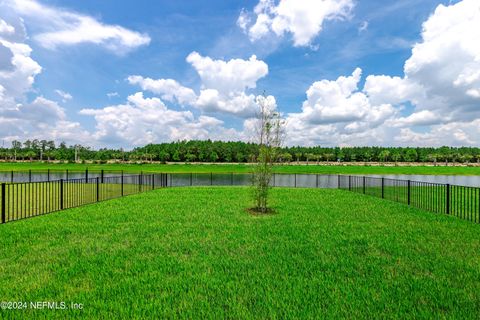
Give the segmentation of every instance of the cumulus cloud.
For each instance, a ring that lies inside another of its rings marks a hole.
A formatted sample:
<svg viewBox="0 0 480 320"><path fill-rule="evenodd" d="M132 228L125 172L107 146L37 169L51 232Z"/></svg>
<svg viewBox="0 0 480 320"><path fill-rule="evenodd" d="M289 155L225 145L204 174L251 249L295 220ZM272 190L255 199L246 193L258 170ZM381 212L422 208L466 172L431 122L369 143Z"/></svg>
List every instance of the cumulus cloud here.
<svg viewBox="0 0 480 320"><path fill-rule="evenodd" d="M144 78L141 76L135 75L137 76L129 76L127 79L130 84L138 85L144 90L160 95L162 99L171 102L177 102L181 105L191 105L195 103L196 97L195 92L191 89L183 86L179 84L176 80L170 79L160 79L156 80L149 78Z"/></svg>
<svg viewBox="0 0 480 320"><path fill-rule="evenodd" d="M33 35L33 39L45 48L54 49L60 46L76 45L83 43L89 43L99 45L116 53L121 54L150 43L150 38L148 35L133 31L118 25L105 24L90 16L82 14L69 10L46 5L34 0L7 0L6 4L21 16L25 18L34 25L37 32Z"/></svg>
<svg viewBox="0 0 480 320"><path fill-rule="evenodd" d="M7 23L7 22L2 19L0 19L0 34L4 35L13 34L14 34L15 30L15 28Z"/></svg>
<svg viewBox="0 0 480 320"><path fill-rule="evenodd" d="M196 52L192 52L186 59L197 72L201 81L198 96L193 89L184 86L174 79L155 79L147 78L137 75L128 77L127 81L131 84L140 86L144 90L158 95L165 101L177 103L183 106L190 106L210 114L228 114L243 118L254 117L258 109L255 100L256 96L246 91L256 88L257 82L268 74L268 65L253 55L248 60L240 59L232 59L228 61L213 59L207 56L203 56Z"/></svg>
<svg viewBox="0 0 480 320"><path fill-rule="evenodd" d="M359 89L358 85L361 79L361 69L357 68L349 77L342 76L335 80L323 80L313 83L307 91L307 98L304 102L300 113L290 113L287 118L288 139L290 143L319 144L335 145L341 142L352 142L356 140L360 143L384 142L384 136L375 137L374 131L386 121L397 115L397 110L390 104L372 104L367 95Z"/></svg>
<svg viewBox="0 0 480 320"><path fill-rule="evenodd" d="M393 126L399 127L416 126L422 126L438 124L447 120L429 110L423 110L413 113L406 117L400 117L392 120L390 123Z"/></svg>
<svg viewBox="0 0 480 320"><path fill-rule="evenodd" d="M246 89L256 88L256 82L261 78L268 74L268 65L253 55L248 60L238 59L232 59L228 61L218 60L214 60L209 57L204 57L196 52L192 52L186 59L195 69L198 73L202 81L202 87L210 89L214 89L222 93L237 92L242 92Z"/></svg>
<svg viewBox="0 0 480 320"><path fill-rule="evenodd" d="M287 33L292 34L294 46L305 46L310 45L312 41L322 30L324 22L329 20L348 19L354 6L353 0L325 0L321 1L313 0L282 0L278 1L268 0L260 0L251 13L242 9L236 24L247 33L252 41L258 40L272 33L280 37Z"/></svg>
<svg viewBox="0 0 480 320"><path fill-rule="evenodd" d="M297 114L290 114L291 117L298 117L305 122L309 124L329 124L365 122L372 126L379 123L396 113L390 104L372 105L365 93L359 91L358 84L361 79L361 69L357 68L350 76L346 77L342 76L333 81L323 80L314 83L307 91L307 99L303 104L301 113Z"/></svg>
<svg viewBox="0 0 480 320"><path fill-rule="evenodd" d="M217 113L228 113L245 118L251 117L255 115L257 107L255 101L255 95L246 93L246 90L256 88L257 81L268 74L268 65L253 55L248 60L238 59L232 59L228 61L219 60L215 60L209 57L204 57L196 52L192 52L186 59L194 68L200 77L201 81L201 90L195 105L198 108L206 112Z"/></svg>
<svg viewBox="0 0 480 320"><path fill-rule="evenodd" d="M213 117L205 116L201 116L196 119L191 111L176 111L168 108L161 99L156 97L150 98L145 98L142 92L138 92L128 97L127 103L123 104L110 106L100 109L84 109L79 112L83 115L94 116L96 123L96 131L93 135L94 139L101 143L120 146L126 143L130 145L140 145L162 141L169 141L181 139L205 139L217 136L219 138L225 138L236 131L223 128L223 121Z"/></svg>
<svg viewBox="0 0 480 320"><path fill-rule="evenodd" d="M480 119L477 119L470 122L454 122L432 126L430 130L426 132L420 132L412 130L412 128L402 128L399 134L393 139L397 142L406 145L429 146L438 146L442 145L459 146L478 145L478 138L480 135Z"/></svg>

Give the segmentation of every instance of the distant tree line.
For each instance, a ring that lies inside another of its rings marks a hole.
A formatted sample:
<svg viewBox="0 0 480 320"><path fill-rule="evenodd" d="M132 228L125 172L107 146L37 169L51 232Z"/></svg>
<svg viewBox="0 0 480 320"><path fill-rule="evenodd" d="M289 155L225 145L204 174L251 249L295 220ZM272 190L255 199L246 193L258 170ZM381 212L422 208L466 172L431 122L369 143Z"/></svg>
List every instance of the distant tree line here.
<svg viewBox="0 0 480 320"><path fill-rule="evenodd" d="M67 145L63 142L57 145L53 141L41 140L27 140L23 142L13 141L10 147L0 147L0 159L6 161L51 161L55 160L75 162L82 161L93 161L102 162L113 161L124 162L128 161L145 162L234 162L242 163L254 162L258 154L258 146L252 143L215 141L205 140L180 141L160 144L151 144L128 151L104 148L96 150L82 145ZM285 147L281 149L279 158L281 162L287 163L304 162L312 163L321 162L437 162L450 163L454 162L469 163L475 162L480 164L480 147L441 147L437 148L425 147L325 147L318 146L312 147L298 147Z"/></svg>

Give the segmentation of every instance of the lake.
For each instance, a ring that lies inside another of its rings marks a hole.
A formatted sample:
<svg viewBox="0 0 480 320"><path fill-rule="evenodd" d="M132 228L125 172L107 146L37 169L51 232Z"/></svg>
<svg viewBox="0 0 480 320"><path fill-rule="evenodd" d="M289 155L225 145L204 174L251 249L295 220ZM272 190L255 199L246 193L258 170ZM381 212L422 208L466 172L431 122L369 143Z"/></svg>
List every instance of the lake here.
<svg viewBox="0 0 480 320"><path fill-rule="evenodd" d="M224 185L250 185L252 174L246 174L198 173L194 174L186 173L173 173L168 175L168 182L169 186L187 186ZM85 171L79 172L56 171L44 172L14 172L8 171L6 172L0 172L0 182L34 182L65 179L80 179L101 177L101 171L89 171L87 175ZM285 187L334 188L338 188L338 175L293 174L275 174L272 180L273 186ZM371 177L382 177L392 179L408 180L417 181L467 186L476 187L480 187L480 176L444 175L364 175ZM104 177L112 177L121 175L121 171L104 171ZM126 173L124 175L134 175Z"/></svg>

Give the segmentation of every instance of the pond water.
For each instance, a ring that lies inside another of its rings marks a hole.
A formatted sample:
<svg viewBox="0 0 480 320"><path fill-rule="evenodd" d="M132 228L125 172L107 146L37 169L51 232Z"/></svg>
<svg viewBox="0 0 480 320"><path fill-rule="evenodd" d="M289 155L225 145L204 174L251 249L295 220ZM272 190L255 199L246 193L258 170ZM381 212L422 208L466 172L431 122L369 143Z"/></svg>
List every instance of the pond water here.
<svg viewBox="0 0 480 320"><path fill-rule="evenodd" d="M216 173L212 174L208 173L200 174L180 173L168 174L168 186L194 186L217 185L250 185L252 177L251 174L228 174ZM101 177L101 171L91 171L86 174L85 171L79 172L54 171L48 172L13 172L8 172L0 172L0 182L30 182L49 181L64 179L80 179ZM275 186L285 187L338 188L338 175L291 174L275 174L272 183ZM480 187L480 176L440 175L365 175L371 177L382 177L392 179L408 180L417 181L467 186L476 187ZM120 171L105 172L103 177L117 177L121 175ZM125 173L125 176L133 174Z"/></svg>
<svg viewBox="0 0 480 320"><path fill-rule="evenodd" d="M53 181L63 179L75 179L96 178L101 176L101 171L91 171L87 172L83 171L56 171L44 172L32 171L31 173L27 171L2 171L0 174L0 182L15 182L19 183L26 182L34 182ZM121 171L104 171L104 177L113 177L121 175Z"/></svg>
<svg viewBox="0 0 480 320"><path fill-rule="evenodd" d="M252 174L191 174L171 174L169 178L169 185L173 186L218 185L250 185ZM275 174L272 183L275 186L285 187L334 188L338 188L338 175L287 174ZM480 176L465 176L443 175L365 175L371 177L382 177L392 179L408 180L426 182L438 183L476 187L480 187Z"/></svg>
<svg viewBox="0 0 480 320"><path fill-rule="evenodd" d="M365 175L372 177L382 177L392 179L406 180L426 182L445 184L457 185L475 187L480 187L480 175L473 176L455 175Z"/></svg>

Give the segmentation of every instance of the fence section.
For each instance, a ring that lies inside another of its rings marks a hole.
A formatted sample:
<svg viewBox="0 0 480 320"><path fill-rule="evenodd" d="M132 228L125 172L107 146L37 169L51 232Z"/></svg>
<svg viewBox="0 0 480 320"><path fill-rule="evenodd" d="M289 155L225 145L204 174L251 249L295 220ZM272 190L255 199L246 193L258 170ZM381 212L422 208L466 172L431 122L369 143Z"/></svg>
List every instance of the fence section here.
<svg viewBox="0 0 480 320"><path fill-rule="evenodd" d="M15 183L11 184L3 183L0 186L0 197L1 223L13 221L45 214L61 210L143 192L148 191L167 186L167 174L149 174L147 175L134 175L110 177L101 177L50 181L23 183Z"/></svg>
<svg viewBox="0 0 480 320"><path fill-rule="evenodd" d="M454 185L423 182L382 178L358 176L338 176L338 187L342 189L386 199L410 205L431 212L452 215L473 222L480 223L480 188Z"/></svg>

